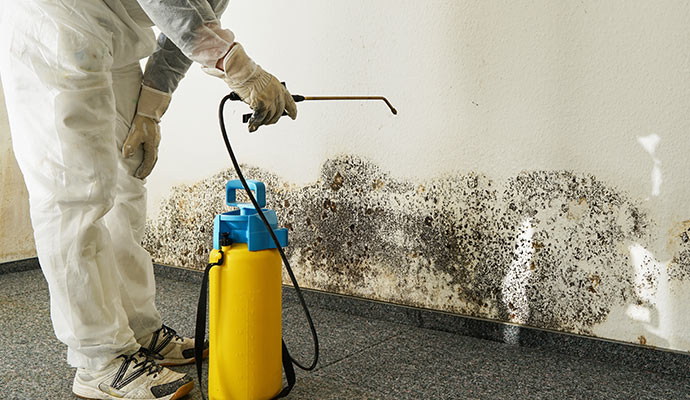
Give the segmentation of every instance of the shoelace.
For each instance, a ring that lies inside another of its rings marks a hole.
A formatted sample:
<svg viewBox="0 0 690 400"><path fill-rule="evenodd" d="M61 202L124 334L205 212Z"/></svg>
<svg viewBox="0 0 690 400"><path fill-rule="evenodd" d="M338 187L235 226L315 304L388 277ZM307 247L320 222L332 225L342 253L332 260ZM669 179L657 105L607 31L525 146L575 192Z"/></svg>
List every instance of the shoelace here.
<svg viewBox="0 0 690 400"><path fill-rule="evenodd" d="M158 364L153 358L149 356L147 352L139 350L135 355L129 356L136 360L137 355L142 357L142 360L134 364L134 370L140 368L148 373L146 375L151 375L159 372L164 368Z"/></svg>
<svg viewBox="0 0 690 400"><path fill-rule="evenodd" d="M124 359L122 364L119 370L110 386L119 390L145 373L147 374L147 376L159 373L164 368L157 364L155 360L151 357L147 351L140 350L129 356L124 355L118 356ZM130 374L129 375L125 375L128 368L133 361L135 363Z"/></svg>
<svg viewBox="0 0 690 400"><path fill-rule="evenodd" d="M161 329L164 335L164 337L172 336L173 339L178 340L183 340L183 338L177 334L177 332L173 329L165 325L163 325Z"/></svg>
<svg viewBox="0 0 690 400"><path fill-rule="evenodd" d="M150 342L146 348L142 348L142 350L146 351L150 357L152 357L158 360L163 360L164 358L160 353L171 341L176 340L183 340L183 338L177 334L175 330L165 325L162 325L161 329L154 332Z"/></svg>

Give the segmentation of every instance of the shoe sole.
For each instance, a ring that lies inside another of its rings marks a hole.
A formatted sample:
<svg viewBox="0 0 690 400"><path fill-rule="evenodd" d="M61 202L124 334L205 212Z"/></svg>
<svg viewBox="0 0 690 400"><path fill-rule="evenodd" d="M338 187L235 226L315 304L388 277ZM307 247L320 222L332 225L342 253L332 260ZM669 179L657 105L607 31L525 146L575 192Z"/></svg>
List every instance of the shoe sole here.
<svg viewBox="0 0 690 400"><path fill-rule="evenodd" d="M178 390L169 397L167 396L162 398L156 399L150 399L153 400L177 400L181 399L185 396L192 390L195 382L191 381L177 389ZM102 400L97 398L85 397L75 394L76 398L87 400ZM112 399L116 399L115 397L111 397Z"/></svg>
<svg viewBox="0 0 690 400"><path fill-rule="evenodd" d="M179 388L173 395L170 399L171 400L176 400L180 399L185 396L192 390L194 386L194 383L195 382L191 381Z"/></svg>
<svg viewBox="0 0 690 400"><path fill-rule="evenodd" d="M169 362L167 362L164 360L158 364L164 367L179 366L187 365L195 363L196 359L194 358L190 358L192 359L187 359L182 361L174 362L167 361ZM202 359L203 359L207 358L209 353L209 349L205 349L203 353L203 355Z"/></svg>

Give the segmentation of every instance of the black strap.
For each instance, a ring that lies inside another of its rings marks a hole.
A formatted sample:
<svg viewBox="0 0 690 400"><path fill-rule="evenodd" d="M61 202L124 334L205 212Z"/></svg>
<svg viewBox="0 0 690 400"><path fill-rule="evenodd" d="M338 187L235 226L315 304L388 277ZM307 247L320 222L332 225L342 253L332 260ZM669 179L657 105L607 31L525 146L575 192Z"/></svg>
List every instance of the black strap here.
<svg viewBox="0 0 690 400"><path fill-rule="evenodd" d="M195 336L195 360L197 371L199 385L202 396L202 399L206 400L203 388L202 373L202 365L204 346L206 335L207 298L208 293L209 271L215 266L222 265L224 256L222 250L220 250L221 258L215 263L209 263L205 269L200 292L197 310Z"/></svg>
<svg viewBox="0 0 690 400"><path fill-rule="evenodd" d="M287 381L287 386L283 388L281 392L272 398L274 399L281 398L287 396L293 388L295 384L296 380L296 376L292 360L287 347L284 340L282 342L282 359L283 369L285 373Z"/></svg>
<svg viewBox="0 0 690 400"><path fill-rule="evenodd" d="M220 250L221 258L215 263L209 263L205 269L200 292L197 310L195 336L195 360L200 391L203 400L207 400L203 389L202 372L202 363L206 330L207 302L209 278L209 272L215 266L222 265L224 256L222 250ZM283 367L287 381L287 386L283 388L281 392L272 399L276 399L284 397L288 395L296 383L296 376L292 360L284 340L282 342L282 361Z"/></svg>

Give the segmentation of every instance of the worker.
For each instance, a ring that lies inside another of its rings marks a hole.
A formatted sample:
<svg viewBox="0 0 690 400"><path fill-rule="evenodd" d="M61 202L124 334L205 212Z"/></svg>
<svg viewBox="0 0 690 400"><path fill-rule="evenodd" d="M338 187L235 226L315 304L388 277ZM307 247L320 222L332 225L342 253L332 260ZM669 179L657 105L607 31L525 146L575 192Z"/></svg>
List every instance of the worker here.
<svg viewBox="0 0 690 400"><path fill-rule="evenodd" d="M4 89L15 155L26 182L38 258L49 287L53 328L58 339L68 346L67 361L76 369L72 391L79 397L91 399L178 399L194 387L190 377L163 367L194 362L193 339L180 337L172 328L164 325L154 303L155 285L151 256L141 245L145 227L146 190L144 181L156 163L160 135L159 122L168 107L171 95L194 60L210 75L222 78L254 111L248 130L275 123L285 110L293 120L297 112L293 99L277 79L252 61L230 30L223 29L218 19L228 0L26 0L4 2L0 35L0 75ZM138 61L149 56L143 74ZM162 33L156 41L152 28L155 24ZM188 134L186 140L198 140Z"/></svg>

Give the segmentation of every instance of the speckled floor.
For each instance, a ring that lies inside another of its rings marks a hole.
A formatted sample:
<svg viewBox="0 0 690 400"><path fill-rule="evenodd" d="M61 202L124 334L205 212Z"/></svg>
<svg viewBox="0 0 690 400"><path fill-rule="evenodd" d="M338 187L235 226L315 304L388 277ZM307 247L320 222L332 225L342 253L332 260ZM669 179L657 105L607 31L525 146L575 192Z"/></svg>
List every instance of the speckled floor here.
<svg viewBox="0 0 690 400"><path fill-rule="evenodd" d="M319 368L311 373L298 372L298 382L289 399L647 399L690 399L690 381L670 375L656 374L533 348L520 347L453 334L411 327L314 307L312 311L320 335L322 351ZM64 361L65 349L55 338L50 324L47 287L39 270L0 274L0 399L72 399L71 386L73 371ZM198 284L158 277L158 305L167 323L185 334L192 334L198 288ZM284 313L286 339L295 356L305 359L310 356L310 338L304 332L301 312L293 296L285 296ZM187 399L202 399L196 388ZM195 374L193 365L177 369Z"/></svg>

